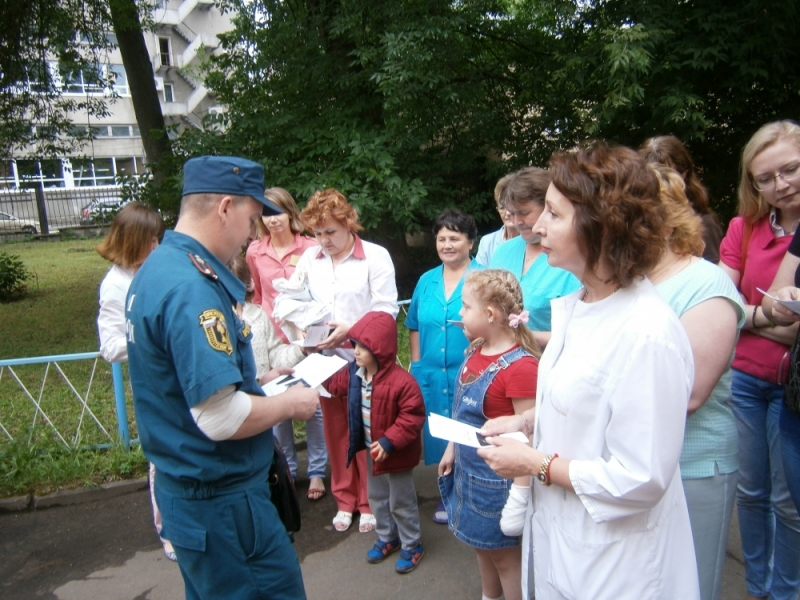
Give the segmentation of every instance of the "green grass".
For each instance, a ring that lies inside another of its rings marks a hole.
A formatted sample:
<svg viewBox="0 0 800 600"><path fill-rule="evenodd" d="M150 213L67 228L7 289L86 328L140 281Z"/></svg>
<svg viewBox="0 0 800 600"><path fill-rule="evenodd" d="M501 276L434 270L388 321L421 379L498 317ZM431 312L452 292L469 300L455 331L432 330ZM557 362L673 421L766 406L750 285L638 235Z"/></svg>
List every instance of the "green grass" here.
<svg viewBox="0 0 800 600"><path fill-rule="evenodd" d="M52 242L26 242L0 245L3 251L18 255L36 277L29 284L30 293L25 299L0 305L0 317L5 335L0 336L0 358L5 359L96 351L98 347L96 324L98 287L109 266L94 250L99 239ZM146 474L147 463L138 446L129 453L118 447L107 450L68 450L36 411L33 405L6 368L0 377L0 421L13 437L13 442L0 431L0 497L32 493L43 494L59 489L99 484L108 481ZM85 414L79 429L81 404L52 364L45 377L45 365L14 366L14 372L35 399L41 398L42 408L71 447L77 448L110 442L98 426ZM115 441L118 435L110 366L101 359L97 361L69 361L58 364L80 395L85 395L92 376L93 380L87 404ZM137 435L130 401L127 409L132 438Z"/></svg>
<svg viewBox="0 0 800 600"><path fill-rule="evenodd" d="M30 293L24 300L0 305L0 321L3 325L0 337L0 359L5 359L96 351L98 347L96 324L98 287L109 266L94 250L99 240L74 240L55 242L29 242L0 244L1 250L18 255L36 277L29 284ZM138 445L129 453L118 447L107 450L67 450L36 412L33 404L6 370L0 376L0 421L14 438L13 442L0 430L0 498L34 492L40 494L146 474L147 462ZM45 365L26 365L13 370L35 399L42 388L42 408L71 446L79 447L109 442L96 425L85 416L79 430L80 404L52 366L44 378ZM101 360L64 362L59 365L81 395L85 394L94 370L88 405L113 437L117 430L110 365ZM404 315L401 311L398 321L400 362L407 367L409 363L408 332L403 325ZM132 439L137 436L130 391L128 387L128 419ZM294 423L296 438L305 439L305 422Z"/></svg>
<svg viewBox="0 0 800 600"><path fill-rule="evenodd" d="M100 240L76 240L60 242L26 242L0 245L2 251L19 255L24 263L34 274L35 278L27 284L31 293L24 299L6 304L0 304L0 317L5 335L0 336L0 359L93 351L99 348L95 322L98 308L97 300L99 284L110 265L93 250Z"/></svg>

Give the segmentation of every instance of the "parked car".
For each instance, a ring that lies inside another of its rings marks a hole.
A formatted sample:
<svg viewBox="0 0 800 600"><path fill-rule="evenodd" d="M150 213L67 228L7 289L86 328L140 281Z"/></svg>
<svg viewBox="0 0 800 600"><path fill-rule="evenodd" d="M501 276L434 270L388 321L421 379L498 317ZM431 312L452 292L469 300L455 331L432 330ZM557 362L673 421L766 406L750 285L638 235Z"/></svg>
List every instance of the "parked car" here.
<svg viewBox="0 0 800 600"><path fill-rule="evenodd" d="M36 234L38 231L39 226L37 221L31 219L19 218L9 213L0 212L0 233L21 232L25 233Z"/></svg>
<svg viewBox="0 0 800 600"><path fill-rule="evenodd" d="M81 209L80 224L85 225L102 224L111 222L116 215L129 201L116 197L108 197L104 198L95 198Z"/></svg>

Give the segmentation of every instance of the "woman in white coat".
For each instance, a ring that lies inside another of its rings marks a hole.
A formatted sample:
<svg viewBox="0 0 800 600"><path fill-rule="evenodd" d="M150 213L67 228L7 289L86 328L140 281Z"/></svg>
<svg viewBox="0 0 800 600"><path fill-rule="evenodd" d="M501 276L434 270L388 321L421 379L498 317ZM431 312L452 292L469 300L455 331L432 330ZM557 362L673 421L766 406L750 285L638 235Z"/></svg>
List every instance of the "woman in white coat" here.
<svg viewBox="0 0 800 600"><path fill-rule="evenodd" d="M666 235L657 177L633 150L597 144L574 153L556 155L550 160L551 184L547 192L545 209L535 227L551 265L570 271L584 283L582 290L552 301L552 337L540 362L536 408L519 415L487 421L483 431L490 436L519 429L533 435L532 447L505 438L489 437L493 445L478 452L503 478L532 475L534 488L523 540L523 565L533 557L533 582L523 567L523 592L540 600L571 598L614 599L699 599L694 549L679 467L687 409L694 373L691 345L677 317L644 275L660 261Z"/></svg>

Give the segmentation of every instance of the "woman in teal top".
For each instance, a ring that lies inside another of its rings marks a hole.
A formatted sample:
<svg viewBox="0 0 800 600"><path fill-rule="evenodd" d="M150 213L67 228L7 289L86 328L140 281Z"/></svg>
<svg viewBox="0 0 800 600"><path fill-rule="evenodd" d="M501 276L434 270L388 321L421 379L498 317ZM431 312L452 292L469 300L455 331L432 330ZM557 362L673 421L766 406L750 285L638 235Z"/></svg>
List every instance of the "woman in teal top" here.
<svg viewBox="0 0 800 600"><path fill-rule="evenodd" d="M573 292L581 287L579 280L568 271L550 266L542 249L540 236L533 233L533 228L544 208L544 200L550 180L547 170L534 167L527 167L511 175L501 200L520 235L498 246L491 260L490 267L508 270L518 279L523 292L524 307L529 313L528 327L534 331L538 342L544 347L549 339L551 311L550 300Z"/></svg>
<svg viewBox="0 0 800 600"><path fill-rule="evenodd" d="M680 462L681 472L694 541L702 600L719 600L722 574L738 477L738 437L736 420L729 406L732 376L730 366L739 329L744 325L745 317L739 294L729 277L717 266L703 259L702 223L685 197L683 180L676 171L657 166L662 182L660 197L666 208L666 221L672 232L661 260L648 276L661 295L679 317L691 342L695 365L695 373Z"/></svg>
<svg viewBox="0 0 800 600"><path fill-rule="evenodd" d="M409 332L409 342L412 362L410 371L421 387L428 415L435 413L450 417L458 370L464 360L464 352L469 343L460 327L461 293L464 274L469 270L481 266L469 255L477 236L477 229L474 219L457 209L446 209L434 220L433 231L435 235L437 252L443 264L423 274L416 286L405 322ZM424 464L438 464L447 445L446 441L431 436L426 422L424 429Z"/></svg>

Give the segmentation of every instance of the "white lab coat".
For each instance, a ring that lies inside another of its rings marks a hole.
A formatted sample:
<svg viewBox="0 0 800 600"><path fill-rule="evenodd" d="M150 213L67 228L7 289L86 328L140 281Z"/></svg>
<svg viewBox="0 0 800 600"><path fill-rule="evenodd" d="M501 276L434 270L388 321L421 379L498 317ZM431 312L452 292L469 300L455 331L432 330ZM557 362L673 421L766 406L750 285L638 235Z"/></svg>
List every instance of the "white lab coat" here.
<svg viewBox="0 0 800 600"><path fill-rule="evenodd" d="M533 570L536 600L565 599L699 599L694 549L679 468L687 407L694 375L691 346L680 322L649 281L643 278L601 301L588 304L580 301L583 290L552 301L552 337L540 362L534 448L572 460L569 473L576 494L555 486L545 487L533 479L533 509L527 522L523 546L523 565L527 565L533 548ZM529 595L528 571L523 567L523 591Z"/></svg>

